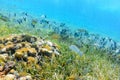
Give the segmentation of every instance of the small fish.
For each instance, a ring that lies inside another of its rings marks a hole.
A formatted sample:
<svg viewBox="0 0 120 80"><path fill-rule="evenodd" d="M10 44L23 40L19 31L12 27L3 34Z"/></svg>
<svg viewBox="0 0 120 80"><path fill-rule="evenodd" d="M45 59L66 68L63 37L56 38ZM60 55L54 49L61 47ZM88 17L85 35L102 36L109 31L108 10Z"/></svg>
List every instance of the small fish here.
<svg viewBox="0 0 120 80"><path fill-rule="evenodd" d="M14 13L14 17L16 17L16 13Z"/></svg>
<svg viewBox="0 0 120 80"><path fill-rule="evenodd" d="M22 23L22 19L18 19L17 21L20 25Z"/></svg>
<svg viewBox="0 0 120 80"><path fill-rule="evenodd" d="M68 47L70 48L69 49L77 53L81 56L83 55L83 51L82 53L76 45L72 45Z"/></svg>
<svg viewBox="0 0 120 80"><path fill-rule="evenodd" d="M28 16L27 12L22 12L23 15Z"/></svg>
<svg viewBox="0 0 120 80"><path fill-rule="evenodd" d="M8 17L3 15L3 14L0 13L0 20L5 21L5 22L9 21L9 18Z"/></svg>
<svg viewBox="0 0 120 80"><path fill-rule="evenodd" d="M26 21L26 17L23 17L23 20Z"/></svg>

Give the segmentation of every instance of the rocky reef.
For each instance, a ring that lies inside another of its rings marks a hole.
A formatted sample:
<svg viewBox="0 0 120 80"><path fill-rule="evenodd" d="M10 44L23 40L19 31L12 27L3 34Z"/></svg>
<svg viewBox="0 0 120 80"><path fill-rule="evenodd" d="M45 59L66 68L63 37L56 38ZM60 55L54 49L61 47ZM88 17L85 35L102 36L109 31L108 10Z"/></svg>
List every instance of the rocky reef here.
<svg viewBox="0 0 120 80"><path fill-rule="evenodd" d="M42 61L44 61L44 58L45 56L49 58L50 61L53 56L59 56L60 54L59 48L57 44L51 42L40 38L34 37L36 36L24 35L12 35L8 36L2 37L0 39L0 80L11 80L15 79L16 80L32 80L32 76L31 78L30 74L25 76L20 76L20 74L15 70L16 64L17 63L21 62L21 61L29 65L30 64L37 64L38 66L42 66Z"/></svg>

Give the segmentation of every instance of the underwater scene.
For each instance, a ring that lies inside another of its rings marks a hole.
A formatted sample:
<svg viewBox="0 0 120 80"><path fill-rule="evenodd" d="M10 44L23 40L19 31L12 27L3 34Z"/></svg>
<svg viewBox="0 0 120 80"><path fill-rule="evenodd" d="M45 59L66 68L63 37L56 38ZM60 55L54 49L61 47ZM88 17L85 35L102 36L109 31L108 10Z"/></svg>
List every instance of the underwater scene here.
<svg viewBox="0 0 120 80"><path fill-rule="evenodd" d="M0 0L0 80L120 80L120 0Z"/></svg>

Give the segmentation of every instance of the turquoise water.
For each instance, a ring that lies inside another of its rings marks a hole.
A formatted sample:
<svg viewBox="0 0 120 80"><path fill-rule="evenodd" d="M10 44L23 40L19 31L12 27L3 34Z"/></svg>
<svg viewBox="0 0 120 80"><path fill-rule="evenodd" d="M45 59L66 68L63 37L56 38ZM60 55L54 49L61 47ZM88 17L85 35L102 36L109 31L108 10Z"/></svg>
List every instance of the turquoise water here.
<svg viewBox="0 0 120 80"><path fill-rule="evenodd" d="M43 14L47 15L48 18L58 21L68 23L66 24L71 25L71 28L84 28L93 33L97 33L102 35L104 36L108 36L116 40L120 41L120 21L120 1L118 0L0 0L0 9L2 10L6 10L10 12L14 12L23 11L27 12L35 16L41 17L39 16Z"/></svg>

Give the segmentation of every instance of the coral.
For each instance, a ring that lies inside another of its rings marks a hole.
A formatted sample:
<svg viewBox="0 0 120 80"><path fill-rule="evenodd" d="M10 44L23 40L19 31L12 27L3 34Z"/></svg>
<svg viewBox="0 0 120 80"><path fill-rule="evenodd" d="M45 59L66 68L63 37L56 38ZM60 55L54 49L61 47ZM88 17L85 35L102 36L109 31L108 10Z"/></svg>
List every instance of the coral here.
<svg viewBox="0 0 120 80"><path fill-rule="evenodd" d="M15 54L15 58L20 58L18 59L23 58L24 54L25 53L17 51Z"/></svg>
<svg viewBox="0 0 120 80"><path fill-rule="evenodd" d="M37 52L35 48L28 48L28 55L33 56L35 56Z"/></svg>
<svg viewBox="0 0 120 80"><path fill-rule="evenodd" d="M9 56L8 58L8 54L0 54L0 61L4 62L8 60Z"/></svg>
<svg viewBox="0 0 120 80"><path fill-rule="evenodd" d="M15 65L15 62L11 61L9 62L7 62L1 70L0 72L0 76L6 75Z"/></svg>
<svg viewBox="0 0 120 80"><path fill-rule="evenodd" d="M43 48L47 49L49 52L51 49L51 47L47 45L44 45Z"/></svg>
<svg viewBox="0 0 120 80"><path fill-rule="evenodd" d="M27 72L24 70L22 71L27 73L25 74L27 75L23 75L23 73L19 73L18 77L19 76L20 78L18 79L32 79L30 75L29 77L27 74L28 70L32 74L34 73L31 71L37 72L31 69L35 68L39 70L41 70L42 60L44 60L47 58L44 56L50 57L48 58L50 61L52 54L57 55L59 55L59 50L58 50L57 46L53 43L49 41L46 41L42 39L37 38L33 36L27 35L10 35L12 36L7 36L3 38L0 39L1 40L0 47L0 58L1 66L3 63L3 67L0 67L0 76L4 75L6 76L2 78L5 79L12 79L16 77L16 75L14 75L16 72L14 68L13 70L14 65L15 64L11 62L5 63L9 60L13 60L16 61L16 64L18 61L19 65L21 61L21 65L25 67L23 68L27 68ZM23 69L21 68L20 68L21 70ZM55 53L53 52L56 51ZM58 54L56 54L57 52Z"/></svg>
<svg viewBox="0 0 120 80"><path fill-rule="evenodd" d="M33 63L31 64L36 63L37 63L37 60L33 57L28 57L27 60L28 63Z"/></svg>

